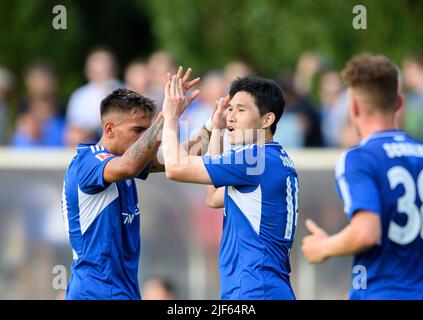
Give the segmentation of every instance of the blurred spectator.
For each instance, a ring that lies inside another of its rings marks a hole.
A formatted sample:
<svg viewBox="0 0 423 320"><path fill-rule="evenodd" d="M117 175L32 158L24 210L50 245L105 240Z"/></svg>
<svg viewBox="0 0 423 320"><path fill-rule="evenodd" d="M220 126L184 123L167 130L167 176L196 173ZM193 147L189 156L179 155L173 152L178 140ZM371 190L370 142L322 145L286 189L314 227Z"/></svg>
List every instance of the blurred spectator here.
<svg viewBox="0 0 423 320"><path fill-rule="evenodd" d="M344 104L338 102L341 96L343 88L341 77L339 73L335 71L330 71L323 74L320 79L319 88L319 94L322 132L325 146L331 147L335 147L339 146L339 136L342 128L348 120L348 113L346 103L346 99L342 100Z"/></svg>
<svg viewBox="0 0 423 320"><path fill-rule="evenodd" d="M283 115L278 123L276 132L274 136L274 140L280 143L285 147L291 148L310 147L318 147L322 146L322 138L319 117L307 97L300 96L295 90L292 75L286 74L278 78L279 84L284 94L286 102L285 110Z"/></svg>
<svg viewBox="0 0 423 320"><path fill-rule="evenodd" d="M403 65L404 85L407 90L405 98L404 123L404 127L407 132L416 139L423 140L423 130L422 126L423 122L423 55L417 55L405 59Z"/></svg>
<svg viewBox="0 0 423 320"><path fill-rule="evenodd" d="M231 82L235 80L238 76L240 78L245 77L249 75L253 72L252 68L247 64L243 62L239 61L232 61L227 64L224 68L224 77L227 83L229 89L229 87Z"/></svg>
<svg viewBox="0 0 423 320"><path fill-rule="evenodd" d="M8 123L7 118L8 108L6 103L8 95L10 91L13 84L13 77L11 73L7 70L0 66L0 146L6 143L8 132Z"/></svg>
<svg viewBox="0 0 423 320"><path fill-rule="evenodd" d="M294 88L296 93L301 96L310 96L313 85L313 81L315 77L320 71L324 70L326 64L322 56L314 52L304 52L299 58L296 68L293 81L294 83Z"/></svg>
<svg viewBox="0 0 423 320"><path fill-rule="evenodd" d="M149 93L150 97L156 102L160 109L161 109L164 97L164 90L167 80L167 73L176 74L176 68L172 58L169 53L163 51L159 51L152 54L148 60L147 67L148 65L148 72L150 79L150 87ZM187 69L190 66L186 66Z"/></svg>
<svg viewBox="0 0 423 320"><path fill-rule="evenodd" d="M143 300L175 300L175 296L173 284L169 280L162 278L156 277L150 279L146 281L142 287L142 296L141 294Z"/></svg>
<svg viewBox="0 0 423 320"><path fill-rule="evenodd" d="M126 86L130 89L140 94L145 96L149 96L149 75L148 68L146 64L139 60L135 60L127 66L124 75L124 81Z"/></svg>
<svg viewBox="0 0 423 320"><path fill-rule="evenodd" d="M218 99L227 95L226 87L226 83L222 73L218 71L211 71L202 78L200 85L200 96L186 110L180 118L181 126L180 139L183 141L191 137L198 132L212 115Z"/></svg>
<svg viewBox="0 0 423 320"><path fill-rule="evenodd" d="M101 48L96 48L88 55L85 66L85 75L88 80L87 84L79 88L72 94L70 98L66 117L67 123L74 127L81 128L85 130L92 131L98 135L102 134L101 133L100 102L108 93L124 85L116 79L117 71L117 63L113 53L107 49ZM82 141L70 141L71 146Z"/></svg>
<svg viewBox="0 0 423 320"><path fill-rule="evenodd" d="M97 137L97 133L94 131L89 129L82 126L71 123L72 124L67 124L66 128L65 137L65 144L67 147L76 148L78 144L78 143L87 142L91 142L96 141Z"/></svg>
<svg viewBox="0 0 423 320"><path fill-rule="evenodd" d="M58 147L64 145L64 135L65 123L63 115L63 108L57 96L57 78L54 70L47 62L36 62L27 68L24 76L24 80L26 89L26 95L22 100L18 108L18 116L16 130L12 140L12 145L18 147L31 147L35 146Z"/></svg>

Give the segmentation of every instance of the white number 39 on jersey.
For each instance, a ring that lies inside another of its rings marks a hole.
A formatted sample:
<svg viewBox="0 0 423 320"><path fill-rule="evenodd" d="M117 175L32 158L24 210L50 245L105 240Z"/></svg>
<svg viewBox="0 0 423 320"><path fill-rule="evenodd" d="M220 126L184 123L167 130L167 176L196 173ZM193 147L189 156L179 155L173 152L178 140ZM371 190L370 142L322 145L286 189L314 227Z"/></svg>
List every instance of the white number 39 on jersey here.
<svg viewBox="0 0 423 320"><path fill-rule="evenodd" d="M387 174L391 189L395 189L400 184L404 185L405 192L403 196L398 199L397 208L398 213L401 213L407 215L407 223L403 226L400 225L393 221L390 222L388 233L388 238L397 244L404 245L408 244L414 241L419 235L423 238L423 205L419 209L416 204L416 199L417 195L423 203L423 169L420 173L417 180L417 185L408 170L401 166L395 166L390 169Z"/></svg>

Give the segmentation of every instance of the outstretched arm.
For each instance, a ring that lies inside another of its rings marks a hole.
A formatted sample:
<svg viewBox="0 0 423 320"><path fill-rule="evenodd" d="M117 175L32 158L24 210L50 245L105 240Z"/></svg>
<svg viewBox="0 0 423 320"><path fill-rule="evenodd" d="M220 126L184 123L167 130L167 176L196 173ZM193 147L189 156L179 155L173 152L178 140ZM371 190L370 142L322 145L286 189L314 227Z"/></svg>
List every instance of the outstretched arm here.
<svg viewBox="0 0 423 320"><path fill-rule="evenodd" d="M179 126L178 119L187 106L200 92L194 91L187 100L183 89L182 79L175 75L167 82L165 90L165 97L163 107L164 122L162 147L166 171L166 176L170 179L181 182L188 182L206 184L211 184L211 181L200 156L192 156L183 148L182 148L178 138Z"/></svg>
<svg viewBox="0 0 423 320"><path fill-rule="evenodd" d="M302 251L310 263L319 263L330 257L345 255L355 254L376 245L381 236L381 223L380 216L376 213L368 211L358 211L353 217L348 225L343 230L329 237L326 232L318 226L311 220L306 220L306 227L312 234L304 238L302 244Z"/></svg>
<svg viewBox="0 0 423 320"><path fill-rule="evenodd" d="M198 134L191 139L184 142L181 146L190 154L199 156L203 154L207 148L208 143L210 136L209 132L204 126ZM180 66L177 73L177 77L182 78L183 88L184 94L200 81L200 78L198 77L191 81L187 83L190 77L192 70L191 68L188 68L184 76L182 77L183 72L183 68ZM149 168L149 172L165 172L165 167L164 162L163 153L161 149L159 149L156 156L153 160ZM192 100L184 100L187 105L183 108L186 108ZM169 72L167 75L169 80L171 80L171 76ZM199 92L196 92L197 97Z"/></svg>
<svg viewBox="0 0 423 320"><path fill-rule="evenodd" d="M103 175L105 182L110 183L121 180L137 177L142 170L147 166L156 155L160 142L158 138L158 135L162 128L164 121L163 117L160 115L147 130L140 137L121 157L117 157L109 161L104 168Z"/></svg>
<svg viewBox="0 0 423 320"><path fill-rule="evenodd" d="M186 141L181 144L181 148L187 151L189 155L201 156L205 154L207 150L210 139L210 132L204 127L191 139ZM163 154L163 150L159 149L155 158L149 168L149 172L165 172L165 167Z"/></svg>

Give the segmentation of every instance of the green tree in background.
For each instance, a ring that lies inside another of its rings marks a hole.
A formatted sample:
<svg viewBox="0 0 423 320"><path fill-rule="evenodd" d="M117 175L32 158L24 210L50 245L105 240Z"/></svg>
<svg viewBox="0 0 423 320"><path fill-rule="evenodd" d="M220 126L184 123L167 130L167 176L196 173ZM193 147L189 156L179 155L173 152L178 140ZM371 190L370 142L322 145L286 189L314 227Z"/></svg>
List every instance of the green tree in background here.
<svg viewBox="0 0 423 320"><path fill-rule="evenodd" d="M234 0L216 1L212 0L154 1L139 0L140 6L145 4L149 7L153 25L153 33L160 47L170 51L182 62L193 65L201 69L219 66L232 59L240 57L254 65L258 71L272 75L282 68L293 66L302 52L312 50L324 53L340 68L352 54L362 51L381 52L398 61L406 55L421 47L419 40L423 35L423 29L420 22L423 11L423 2L410 0L366 0L362 1L306 0ZM353 15L352 8L359 4L367 6L368 26L367 30L354 30L352 26Z"/></svg>
<svg viewBox="0 0 423 320"><path fill-rule="evenodd" d="M336 67L341 67L352 54L362 51L372 51L386 54L398 62L406 55L420 49L423 32L420 21L423 11L423 2L415 0L365 0L361 1L331 0L168 0L127 0L123 1L103 0L64 0L59 3L54 0L1 0L0 5L0 63L20 75L26 65L36 58L46 58L53 62L60 74L62 95L67 96L76 87L84 82L82 70L85 57L89 49L96 45L106 45L114 50L123 66L136 57L146 57L154 50L161 49L169 51L178 63L193 67L200 72L213 68L219 68L232 59L241 59L252 64L258 72L272 76L285 69L294 67L299 55L304 51L313 50L325 54ZM368 18L367 30L354 30L352 26L352 8L358 4L366 5ZM52 8L58 4L65 5L68 15L67 30L54 30L51 24L53 17Z"/></svg>
<svg viewBox="0 0 423 320"><path fill-rule="evenodd" d="M35 59L47 59L57 68L61 82L61 93L67 97L75 88L84 82L83 67L85 58L89 50L94 46L103 45L111 48L116 54L120 61L125 63L138 56L147 56L153 49L147 14L145 10L139 9L134 1L129 1L121 3L111 0L65 0L59 2L55 0L1 0L0 5L0 64L5 66L20 76L28 64ZM55 30L52 26L52 21L55 16L52 12L53 7L58 4L64 5L67 10L67 30Z"/></svg>

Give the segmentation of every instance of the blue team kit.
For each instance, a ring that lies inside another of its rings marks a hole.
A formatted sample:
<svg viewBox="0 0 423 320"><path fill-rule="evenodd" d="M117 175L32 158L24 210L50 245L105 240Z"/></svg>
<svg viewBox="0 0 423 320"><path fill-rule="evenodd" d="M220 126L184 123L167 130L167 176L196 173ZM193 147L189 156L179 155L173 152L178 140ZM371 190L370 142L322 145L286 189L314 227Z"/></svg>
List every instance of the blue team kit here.
<svg viewBox="0 0 423 320"><path fill-rule="evenodd" d="M377 245L355 256L354 265L362 267L366 272L366 286L351 287L350 299L423 299L423 144L409 137L405 132L398 130L376 132L356 147L344 152L337 161L336 174L337 190L343 201L345 211L350 220L359 210L370 211L380 216L382 225L382 236Z"/></svg>
<svg viewBox="0 0 423 320"><path fill-rule="evenodd" d="M219 263L221 294L221 299L296 299L290 284L290 264L289 257L293 241L298 218L298 179L294 165L282 147L277 142L269 142L262 146L251 145L235 148L221 155L213 157L204 156L203 161L213 184L216 188L225 187L223 231L219 257Z"/></svg>
<svg viewBox="0 0 423 320"><path fill-rule="evenodd" d="M263 146L251 145L233 149L229 152L215 157L203 157L204 164L214 185L218 187L225 187L225 200L223 214L223 232L219 260L222 299L296 299L290 284L290 263L289 258L298 218L298 179L294 165L282 147L277 142L270 142ZM74 254L71 277L66 294L67 299L141 299L138 283L138 264L140 253L140 221L136 187L133 179L107 184L103 178L103 171L106 163L115 157L101 146L89 144L80 144L77 149L78 153L71 163L65 176L62 203L70 240ZM146 180L147 172L146 168L138 177Z"/></svg>
<svg viewBox="0 0 423 320"><path fill-rule="evenodd" d="M103 171L107 162L116 157L99 145L80 144L77 149L78 153L71 162L64 179L64 187L62 199L62 204L70 240L73 250L72 274L67 288L66 299L141 299L138 281L138 267L140 252L140 214L136 187L134 179L130 179L108 184L103 180ZM148 174L146 168L137 178L146 179Z"/></svg>

